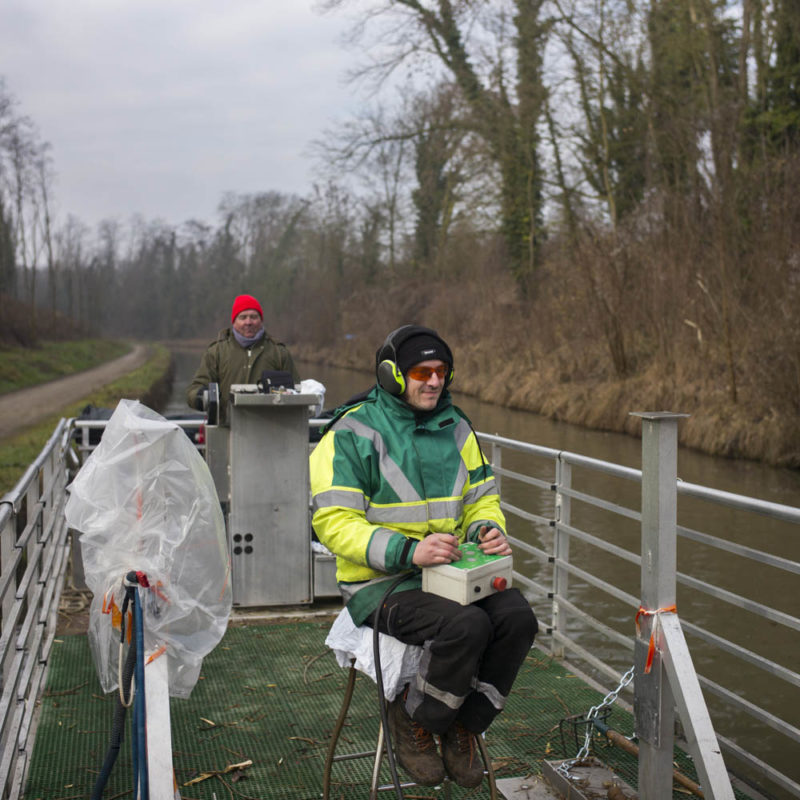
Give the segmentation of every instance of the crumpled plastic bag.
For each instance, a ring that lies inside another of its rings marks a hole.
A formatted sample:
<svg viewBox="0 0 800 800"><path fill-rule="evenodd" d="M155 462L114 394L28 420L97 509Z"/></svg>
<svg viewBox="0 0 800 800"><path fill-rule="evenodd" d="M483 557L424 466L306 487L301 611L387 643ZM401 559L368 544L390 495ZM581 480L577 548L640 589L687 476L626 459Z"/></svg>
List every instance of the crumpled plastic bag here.
<svg viewBox="0 0 800 800"><path fill-rule="evenodd" d="M203 657L213 650L224 634L231 608L230 564L223 517L214 483L205 461L180 427L138 402L121 399L103 434L102 440L71 483L65 513L68 524L79 532L86 582L94 595L90 612L89 638L100 682L105 693L117 689L120 630L111 624L114 619L118 624L124 598L123 578L131 571L144 572L151 588L141 590L145 651L150 654L166 646L170 696L188 698L199 676Z"/></svg>
<svg viewBox="0 0 800 800"><path fill-rule="evenodd" d="M340 611L327 636L325 643L333 652L340 667L349 667L353 659L355 668L369 676L373 681L377 682L373 643L374 630L366 625L356 627L347 608ZM379 632L379 644L382 680L385 698L391 702L417 674L423 651L422 647L405 644L394 638Z"/></svg>
<svg viewBox="0 0 800 800"><path fill-rule="evenodd" d="M309 415L313 418L319 417L323 410L326 391L326 387L321 383L314 379L303 379L299 385L301 394L313 394L317 396L318 402L309 407Z"/></svg>

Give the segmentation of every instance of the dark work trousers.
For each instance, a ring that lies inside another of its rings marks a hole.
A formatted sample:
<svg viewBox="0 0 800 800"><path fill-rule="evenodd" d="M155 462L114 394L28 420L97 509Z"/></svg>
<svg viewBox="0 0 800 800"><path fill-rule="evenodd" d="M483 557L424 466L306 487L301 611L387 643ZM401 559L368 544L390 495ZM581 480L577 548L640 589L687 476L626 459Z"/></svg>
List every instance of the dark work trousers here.
<svg viewBox="0 0 800 800"><path fill-rule="evenodd" d="M518 590L509 588L466 606L421 590L402 591L392 594L382 608L378 629L405 643L424 647L417 678L410 684L405 707L412 718L431 732L442 734L457 720L474 733L483 732L502 709L517 674L533 642L538 626L533 610ZM374 616L366 623L372 626Z"/></svg>

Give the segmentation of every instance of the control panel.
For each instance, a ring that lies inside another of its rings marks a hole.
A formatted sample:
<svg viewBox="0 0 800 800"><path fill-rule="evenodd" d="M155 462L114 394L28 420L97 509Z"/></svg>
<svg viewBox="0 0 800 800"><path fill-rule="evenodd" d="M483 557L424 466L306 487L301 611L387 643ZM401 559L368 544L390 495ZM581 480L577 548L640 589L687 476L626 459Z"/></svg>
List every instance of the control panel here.
<svg viewBox="0 0 800 800"><path fill-rule="evenodd" d="M465 605L474 602L511 586L512 578L513 560L512 556L485 555L476 544L468 542L459 546L462 556L461 560L448 564L422 568L422 590L430 592Z"/></svg>

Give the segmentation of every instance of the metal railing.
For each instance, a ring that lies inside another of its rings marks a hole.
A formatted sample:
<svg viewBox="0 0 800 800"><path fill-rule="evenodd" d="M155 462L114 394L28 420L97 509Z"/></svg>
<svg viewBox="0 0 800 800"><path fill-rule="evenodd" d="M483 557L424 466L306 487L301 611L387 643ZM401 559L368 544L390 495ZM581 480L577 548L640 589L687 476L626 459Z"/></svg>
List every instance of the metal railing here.
<svg viewBox="0 0 800 800"><path fill-rule="evenodd" d="M86 420L74 418L67 421L72 432L73 448L80 465L96 447L102 432L107 424L108 420ZM203 441L198 442L195 436L190 433L195 430L204 427L195 419L171 419L170 421L187 431L196 447L201 453L206 449ZM96 431L100 433L93 436Z"/></svg>
<svg viewBox="0 0 800 800"><path fill-rule="evenodd" d="M679 522L673 525L681 549L672 567L672 583L677 585L680 625L690 640L698 678L727 765L753 785L800 798L795 758L800 745L797 713L800 706L798 659L800 652L800 618L778 607L784 594L789 606L800 594L799 561L767 550L770 542L793 540L795 553L800 552L800 509L683 482L672 478ZM652 567L653 548L644 541L642 471L571 453L479 433L499 483L515 553L515 584L527 594L538 614L546 648L603 691L618 684L623 673L639 658L635 619L649 587L643 585L646 570ZM768 522L770 536L756 536L759 527L753 523L753 540L758 546L704 532L687 523L698 515L698 503L720 509L740 521L745 516ZM737 560L734 573L752 575L745 585L724 586ZM773 602L762 602L757 596L774 583ZM745 615L753 621L731 627L731 615ZM754 630L759 632L757 647L748 644Z"/></svg>
<svg viewBox="0 0 800 800"><path fill-rule="evenodd" d="M43 687L55 634L60 598L69 557L68 532L63 512L67 481L68 422L62 420L37 458L29 467L14 489L0 500L0 664L2 687L0 698L0 797L16 799L21 795L27 763L31 756L36 727L38 704Z"/></svg>
<svg viewBox="0 0 800 800"><path fill-rule="evenodd" d="M528 596L540 617L542 645L603 691L615 685L638 656L634 619L642 602L641 579L643 571L642 471L572 453L479 432L499 483L515 553L514 581ZM770 584L769 575L779 574L792 580L800 574L800 562L768 547L764 536L758 545L704 532L693 523L697 504L710 505L738 518L753 516L775 527L766 538L774 542L800 535L800 509L672 480L678 507L679 569L673 569L682 628L690 637L699 680L728 766L734 765L750 780L800 799L800 788L790 766L775 765L774 752L790 753L800 746L800 731L790 715L800 707L800 674L791 653L800 653L800 618L746 588L726 586L726 571L732 560L743 562L753 573L756 590ZM42 451L12 492L0 499L0 663L2 667L2 696L0 700L0 796L19 798L35 732L37 698L43 686L69 554L68 533L63 513L69 469L79 466L95 446L88 431L105 427L105 421L62 420ZM727 631L725 609L752 616L760 636L756 647ZM794 703L787 703L784 687L795 692ZM174 421L183 427L197 426L197 420ZM799 583L787 596L798 597Z"/></svg>

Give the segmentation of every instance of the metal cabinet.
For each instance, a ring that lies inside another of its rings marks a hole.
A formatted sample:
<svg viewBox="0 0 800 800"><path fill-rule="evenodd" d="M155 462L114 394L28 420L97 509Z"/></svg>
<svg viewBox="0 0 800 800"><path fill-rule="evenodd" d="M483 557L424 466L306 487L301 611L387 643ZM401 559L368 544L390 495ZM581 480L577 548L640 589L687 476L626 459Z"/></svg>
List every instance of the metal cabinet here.
<svg viewBox="0 0 800 800"><path fill-rule="evenodd" d="M277 393L265 394L243 387L240 391L232 390L229 407L229 500L228 533L231 556L233 603L239 606L256 606L305 604L313 601L308 513L309 501L308 433L309 407L319 401L316 395Z"/></svg>

